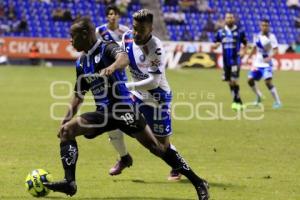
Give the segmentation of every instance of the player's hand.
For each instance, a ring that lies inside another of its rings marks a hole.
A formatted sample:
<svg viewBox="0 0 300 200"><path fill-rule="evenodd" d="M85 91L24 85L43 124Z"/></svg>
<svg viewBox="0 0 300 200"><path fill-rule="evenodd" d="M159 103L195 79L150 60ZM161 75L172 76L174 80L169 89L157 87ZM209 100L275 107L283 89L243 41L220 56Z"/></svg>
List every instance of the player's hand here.
<svg viewBox="0 0 300 200"><path fill-rule="evenodd" d="M116 70L114 65L110 65L109 67L103 69L99 72L100 74L100 76L109 76L113 74L115 70Z"/></svg>
<svg viewBox="0 0 300 200"><path fill-rule="evenodd" d="M58 132L57 136L59 139L61 134L62 134L65 124L70 120L66 120L66 119L62 121Z"/></svg>
<svg viewBox="0 0 300 200"><path fill-rule="evenodd" d="M246 64L250 65L251 63L251 58L248 56L245 62Z"/></svg>
<svg viewBox="0 0 300 200"><path fill-rule="evenodd" d="M61 125L58 132L57 136L59 139L62 133L63 133L64 125L65 124Z"/></svg>
<svg viewBox="0 0 300 200"><path fill-rule="evenodd" d="M239 54L241 58L245 56L246 52L245 50L241 50L240 49Z"/></svg>

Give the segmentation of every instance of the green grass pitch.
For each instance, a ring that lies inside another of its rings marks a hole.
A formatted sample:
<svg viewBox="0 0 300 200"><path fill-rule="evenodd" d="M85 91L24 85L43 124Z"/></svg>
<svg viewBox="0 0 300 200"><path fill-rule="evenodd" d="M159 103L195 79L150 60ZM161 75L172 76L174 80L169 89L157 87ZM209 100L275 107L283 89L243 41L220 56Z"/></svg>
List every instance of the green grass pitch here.
<svg viewBox="0 0 300 200"><path fill-rule="evenodd" d="M192 116L187 120L174 120L172 141L194 170L210 182L211 200L300 200L300 72L275 72L275 82L283 103L282 110L272 110L273 99L261 81L260 86L266 98L264 102L265 109L263 113L248 113L252 116L264 115L262 120L248 120L244 117L232 120L222 118L220 113L225 116L233 117L237 114L230 109L231 99L228 86L220 80L221 70L181 70L166 72L174 93L174 103L187 102L194 108L201 102L207 102L211 105L217 105L217 109L208 105L199 107L198 117L208 118L213 116L213 120L197 120L197 116ZM0 200L33 199L25 190L24 181L27 174L33 169L40 168L46 169L51 172L56 180L61 179L63 174L59 156L59 141L56 136L60 123L50 118L50 108L53 103L66 103L69 99L53 99L50 94L50 86L53 81L75 81L75 68L59 67L55 68L29 67L0 67L0 93L1 97L0 114ZM117 155L108 141L108 136L105 134L93 140L78 138L79 150L79 159L77 167L77 175L78 193L71 199L106 200L189 200L196 199L194 188L185 179L180 182L168 182L166 179L170 169L162 161L151 155L133 139L126 137L127 146L134 159L134 166L124 171L122 175L115 177L108 176L108 170L116 161ZM255 98L246 82L247 71L241 71L241 95L245 102L252 102ZM176 105L175 113L177 117L189 116L191 107ZM68 95L67 85L56 85L56 95ZM65 195L51 192L46 199L67 199ZM54 115L63 115L66 109L63 105L54 109ZM82 110L93 110L94 106L85 106Z"/></svg>

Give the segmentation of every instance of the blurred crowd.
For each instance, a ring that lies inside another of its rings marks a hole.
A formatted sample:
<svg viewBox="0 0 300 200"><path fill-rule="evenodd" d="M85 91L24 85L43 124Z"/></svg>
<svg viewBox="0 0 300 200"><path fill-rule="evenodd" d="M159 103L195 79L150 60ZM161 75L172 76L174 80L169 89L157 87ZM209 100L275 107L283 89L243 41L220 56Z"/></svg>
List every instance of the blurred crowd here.
<svg viewBox="0 0 300 200"><path fill-rule="evenodd" d="M19 16L23 14L17 12L17 9L15 9L15 5L12 0L9 6L5 6L1 0L0 3L0 35L4 33L20 33L28 31L28 22L25 16ZM58 8L52 10L51 16L54 21L72 21L81 16L80 13L73 17L71 10L66 9L58 7ZM116 4L119 9L122 15L126 15L128 11L128 6L132 3L139 0L95 0L96 3L101 3L106 5L111 4ZM63 3L77 3L81 0L30 0L30 2L41 2L45 3L50 4L54 2Z"/></svg>
<svg viewBox="0 0 300 200"><path fill-rule="evenodd" d="M161 0L162 6L168 6L172 9L163 12L163 18L167 25L184 26L182 31L183 31L181 38L174 40L193 41L209 41L217 30L224 26L223 16L218 16L218 14L214 8L210 7L208 0ZM0 0L0 35L3 33L24 33L28 32L28 19L22 13L20 8L16 9L13 1L8 5L5 6ZM54 21L63 21L70 22L81 16L80 12L75 15L73 11L58 6L57 8L53 9L50 18ZM128 8L131 3L139 2L139 0L94 0L95 2L107 5L110 4L114 4L121 10L121 14L126 16L128 13ZM286 4L292 12L297 13L293 23L298 30L300 30L300 0L286 0ZM198 34L192 35L189 30L197 25L191 23L190 13L202 13L202 17L205 14L205 18L197 19L195 20L201 20L201 28L197 28ZM78 0L29 0L32 2L41 2L49 4L54 3L77 3L82 1ZM288 50L291 52L300 52L300 35L298 35L293 43ZM237 24L239 25L240 21L236 15ZM20 10L19 14L17 10Z"/></svg>
<svg viewBox="0 0 300 200"><path fill-rule="evenodd" d="M287 0L287 6L291 9L293 9L297 14L298 12L298 17L295 18L295 24L296 28L300 30L300 0ZM296 38L295 42L291 44L287 50L287 52L293 52L300 53L300 33Z"/></svg>
<svg viewBox="0 0 300 200"><path fill-rule="evenodd" d="M23 32L28 31L28 24L26 18L23 16L19 16L17 12L16 11L14 4L10 4L6 9L1 1L0 3L0 34L4 32Z"/></svg>

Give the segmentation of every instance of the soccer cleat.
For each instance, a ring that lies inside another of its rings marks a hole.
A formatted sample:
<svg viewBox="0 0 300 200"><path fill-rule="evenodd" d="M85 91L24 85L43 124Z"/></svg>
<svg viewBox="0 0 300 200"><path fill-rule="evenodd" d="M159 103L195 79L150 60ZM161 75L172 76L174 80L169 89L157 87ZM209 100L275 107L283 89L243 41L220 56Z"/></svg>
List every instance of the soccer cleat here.
<svg viewBox="0 0 300 200"><path fill-rule="evenodd" d="M282 107L282 104L278 102L274 102L273 105L273 109L278 109Z"/></svg>
<svg viewBox="0 0 300 200"><path fill-rule="evenodd" d="M231 108L234 110L236 110L237 103L235 102L234 101L231 105Z"/></svg>
<svg viewBox="0 0 300 200"><path fill-rule="evenodd" d="M262 102L262 98L259 96L257 96L255 102L254 100L254 105L257 106Z"/></svg>
<svg viewBox="0 0 300 200"><path fill-rule="evenodd" d="M244 109L244 105L240 103L234 102L233 102L231 106L231 108L235 111L239 111Z"/></svg>
<svg viewBox="0 0 300 200"><path fill-rule="evenodd" d="M133 165L133 160L131 156L129 155L131 154L127 154L127 155L122 157L121 160L117 161L117 162L114 167L113 167L109 170L109 174L112 176L118 175L122 173L122 172L127 166L128 168Z"/></svg>
<svg viewBox="0 0 300 200"><path fill-rule="evenodd" d="M256 106L259 106L263 101L264 99L265 101L265 97L263 96L257 96L256 99L253 104Z"/></svg>
<svg viewBox="0 0 300 200"><path fill-rule="evenodd" d="M181 172L180 174L177 170L173 170L173 168L170 172L170 174L168 178L169 181L179 181L180 180L182 175L181 176Z"/></svg>
<svg viewBox="0 0 300 200"><path fill-rule="evenodd" d="M202 180L202 182L201 182L195 187L197 192L198 198L198 200L209 200L209 191L208 193L209 186L207 182L208 181Z"/></svg>
<svg viewBox="0 0 300 200"><path fill-rule="evenodd" d="M63 181L53 182L46 182L42 184L49 189L55 191L53 192L58 192L65 193L67 195L71 196L75 195L77 191L77 187L75 181L69 182L66 180L61 180Z"/></svg>

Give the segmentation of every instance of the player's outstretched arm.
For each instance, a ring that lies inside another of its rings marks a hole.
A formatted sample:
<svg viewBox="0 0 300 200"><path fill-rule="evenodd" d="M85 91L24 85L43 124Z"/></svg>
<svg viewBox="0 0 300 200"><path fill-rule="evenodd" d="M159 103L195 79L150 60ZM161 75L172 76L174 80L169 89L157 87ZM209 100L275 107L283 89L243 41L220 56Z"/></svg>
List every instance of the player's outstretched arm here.
<svg viewBox="0 0 300 200"><path fill-rule="evenodd" d="M109 66L106 68L101 70L100 75L101 76L105 75L108 76L112 74L117 70L126 68L129 64L129 59L127 54L120 46L115 43L112 43L108 44L105 51L105 55L106 55L116 60Z"/></svg>
<svg viewBox="0 0 300 200"><path fill-rule="evenodd" d="M116 60L113 64L106 68L102 70L101 69L100 76L102 76L104 75L108 76L112 74L113 74L113 72L117 70L126 68L129 64L129 60L127 54L128 53L123 52L122 53L118 53L116 56Z"/></svg>
<svg viewBox="0 0 300 200"><path fill-rule="evenodd" d="M130 90L149 90L157 88L161 79L161 74L155 74L149 73L149 77L146 79L139 81L135 82L131 82L125 83L127 88Z"/></svg>

